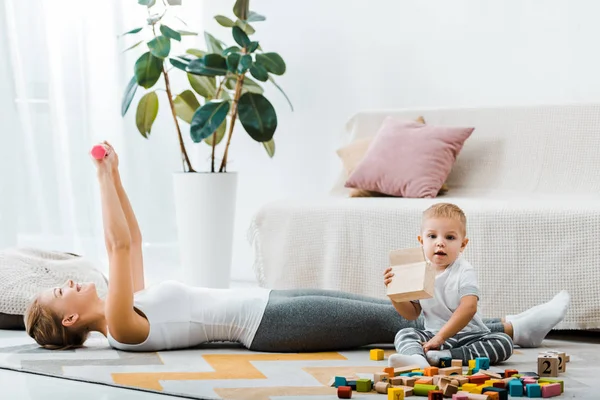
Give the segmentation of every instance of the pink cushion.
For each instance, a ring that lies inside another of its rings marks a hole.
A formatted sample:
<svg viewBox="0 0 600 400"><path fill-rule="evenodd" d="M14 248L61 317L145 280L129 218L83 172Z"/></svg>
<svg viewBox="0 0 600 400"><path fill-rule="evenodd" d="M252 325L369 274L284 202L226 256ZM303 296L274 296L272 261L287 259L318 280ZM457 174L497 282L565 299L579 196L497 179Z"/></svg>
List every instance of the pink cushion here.
<svg viewBox="0 0 600 400"><path fill-rule="evenodd" d="M377 133L365 156L347 180L346 187L379 192L393 196L413 198L435 198L446 180L463 145L473 132L474 127L450 127L427 125L413 121L387 117Z"/></svg>

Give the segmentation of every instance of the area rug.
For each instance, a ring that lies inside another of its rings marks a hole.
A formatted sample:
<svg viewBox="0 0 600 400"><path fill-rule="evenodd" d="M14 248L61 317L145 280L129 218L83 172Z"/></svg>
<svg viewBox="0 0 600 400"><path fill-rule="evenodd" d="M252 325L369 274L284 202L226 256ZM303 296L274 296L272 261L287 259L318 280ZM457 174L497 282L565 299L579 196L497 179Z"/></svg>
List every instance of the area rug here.
<svg viewBox="0 0 600 400"><path fill-rule="evenodd" d="M394 352L392 348L385 348L386 361L372 361L369 357L369 347L351 351L293 354L250 352L236 345L226 344L211 344L198 349L147 353L127 353L110 348L105 338L96 335L87 342L86 348L63 351L51 351L40 348L22 332L0 331L0 368L47 375L59 378L83 381L197 399L243 399L247 400L294 399L337 399L336 390L327 384L334 375L366 377L387 367L387 357ZM566 391L560 398L593 398L584 396L595 384L594 374L585 359L591 348L574 342L546 341L544 347L568 352L572 356L567 372L559 377L565 380ZM534 371L537 367L537 354L541 349L517 349L509 362L496 369L513 368L522 371ZM367 393L354 392L352 398L364 399L385 398L375 392ZM596 365L598 354L598 344L587 344L594 347L594 356L589 359Z"/></svg>

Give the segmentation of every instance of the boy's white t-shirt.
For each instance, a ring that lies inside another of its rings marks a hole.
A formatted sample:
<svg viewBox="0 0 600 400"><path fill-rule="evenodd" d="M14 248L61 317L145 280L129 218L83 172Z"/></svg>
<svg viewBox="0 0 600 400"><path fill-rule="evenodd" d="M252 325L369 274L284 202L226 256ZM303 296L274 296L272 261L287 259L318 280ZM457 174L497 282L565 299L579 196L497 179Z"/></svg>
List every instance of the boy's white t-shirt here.
<svg viewBox="0 0 600 400"><path fill-rule="evenodd" d="M475 295L479 300L479 290L476 272L469 262L460 257L454 263L449 266L441 273L436 276L435 281L434 298L419 300L423 313L425 330L436 333L448 322L459 305L462 297L468 295ZM478 309L473 319L458 333L474 332L479 331L490 332L483 322Z"/></svg>

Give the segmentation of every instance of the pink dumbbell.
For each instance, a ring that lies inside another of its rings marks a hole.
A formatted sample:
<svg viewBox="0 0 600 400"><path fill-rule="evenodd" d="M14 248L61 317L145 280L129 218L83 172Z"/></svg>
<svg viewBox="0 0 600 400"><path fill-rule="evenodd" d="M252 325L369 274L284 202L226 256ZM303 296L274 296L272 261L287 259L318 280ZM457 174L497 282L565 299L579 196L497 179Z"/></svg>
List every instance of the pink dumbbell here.
<svg viewBox="0 0 600 400"><path fill-rule="evenodd" d="M102 145L96 145L91 149L91 154L95 159L99 160L105 158L108 153L107 148Z"/></svg>

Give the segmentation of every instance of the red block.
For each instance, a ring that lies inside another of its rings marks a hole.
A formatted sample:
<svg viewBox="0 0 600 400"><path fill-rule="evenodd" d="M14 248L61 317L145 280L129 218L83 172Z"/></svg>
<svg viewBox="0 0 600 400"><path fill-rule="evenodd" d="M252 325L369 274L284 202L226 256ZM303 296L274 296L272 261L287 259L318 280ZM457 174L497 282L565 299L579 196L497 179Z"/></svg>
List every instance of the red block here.
<svg viewBox="0 0 600 400"><path fill-rule="evenodd" d="M505 369L504 378L508 378L516 374L518 374L518 371L516 370L506 370Z"/></svg>
<svg viewBox="0 0 600 400"><path fill-rule="evenodd" d="M428 394L428 400L444 400L443 393L442 391L438 390L433 390L435 391L430 391Z"/></svg>
<svg viewBox="0 0 600 400"><path fill-rule="evenodd" d="M350 399L352 396L352 388L348 386L339 386L337 392L338 398Z"/></svg>
<svg viewBox="0 0 600 400"><path fill-rule="evenodd" d="M561 394L561 385L558 383L554 384L545 385L541 387L542 395L543 398L547 398L551 397L560 396Z"/></svg>
<svg viewBox="0 0 600 400"><path fill-rule="evenodd" d="M506 389L507 385L506 382L502 381L498 381L500 382L493 382L493 387L501 388L502 389Z"/></svg>
<svg viewBox="0 0 600 400"><path fill-rule="evenodd" d="M484 384L487 380L491 379L486 375L482 374L476 374L468 377L469 379L469 383L471 383L479 385Z"/></svg>

